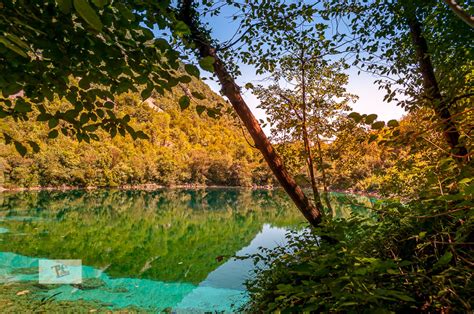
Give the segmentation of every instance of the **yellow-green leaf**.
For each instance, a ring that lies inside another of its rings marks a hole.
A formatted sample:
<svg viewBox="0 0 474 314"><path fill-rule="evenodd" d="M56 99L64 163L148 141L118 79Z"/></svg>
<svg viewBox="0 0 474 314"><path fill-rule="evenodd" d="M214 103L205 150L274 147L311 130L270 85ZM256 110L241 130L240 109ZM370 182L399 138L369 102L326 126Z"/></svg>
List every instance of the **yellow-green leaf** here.
<svg viewBox="0 0 474 314"><path fill-rule="evenodd" d="M201 58L203 59L199 60L199 64L201 67L203 69L210 72L214 72L214 67L213 67L215 60L212 56L207 56L209 57Z"/></svg>

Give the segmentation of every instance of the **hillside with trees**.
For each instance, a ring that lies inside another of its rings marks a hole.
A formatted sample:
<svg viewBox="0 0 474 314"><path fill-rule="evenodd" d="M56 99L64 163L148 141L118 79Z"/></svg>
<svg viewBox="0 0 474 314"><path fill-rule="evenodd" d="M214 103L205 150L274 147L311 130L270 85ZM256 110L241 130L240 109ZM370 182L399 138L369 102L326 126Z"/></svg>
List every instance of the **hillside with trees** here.
<svg viewBox="0 0 474 314"><path fill-rule="evenodd" d="M30 152L23 157L18 156L13 145L0 144L0 163L3 174L3 188L59 187L112 187L150 184L167 186L174 185L195 185L260 186L272 184L271 174L262 162L257 151L247 144L244 132L237 119L229 114L226 102L201 81L195 80L191 84L182 84L163 96L156 94L144 101L138 93L126 93L118 97L112 111L118 117L128 117L131 126L147 134L147 139L138 139L134 141L130 134L123 136L121 129L117 134L110 134L102 130L97 131L97 140L79 141L60 132L50 133L53 128L64 129L65 123L56 121L47 125L40 122L23 122L17 123L12 119L2 119L0 128L7 131L14 137L34 142L39 145L39 152ZM192 102L187 110L182 110L178 104L179 99L191 89L199 91L205 99L198 99L192 96ZM66 102L57 99L47 105L48 111L65 110L72 106ZM212 111L219 103L223 107L220 112ZM202 108L201 112L195 108Z"/></svg>

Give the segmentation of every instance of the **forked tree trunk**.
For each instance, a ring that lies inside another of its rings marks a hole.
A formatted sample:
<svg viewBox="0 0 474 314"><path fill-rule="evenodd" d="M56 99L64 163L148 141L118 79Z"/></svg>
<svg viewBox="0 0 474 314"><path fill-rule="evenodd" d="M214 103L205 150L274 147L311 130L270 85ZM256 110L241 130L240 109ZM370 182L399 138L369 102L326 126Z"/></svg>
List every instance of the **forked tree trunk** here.
<svg viewBox="0 0 474 314"><path fill-rule="evenodd" d="M463 162L468 154L466 147L462 146L459 141L460 134L453 120L447 103L441 94L437 80L434 72L434 68L429 54L427 42L422 33L421 24L413 11L407 11L407 20L416 54L418 65L423 81L423 87L426 94L434 102L434 110L443 127L443 134L450 148L452 156L459 162Z"/></svg>
<svg viewBox="0 0 474 314"><path fill-rule="evenodd" d="M330 201L328 187L326 173L324 167L322 151L321 145L321 141L318 134L316 134L317 145L321 171L322 179L324 194L324 199L330 213L333 213L332 207Z"/></svg>
<svg viewBox="0 0 474 314"><path fill-rule="evenodd" d="M306 155L306 159L308 170L310 175L311 185L313 193L314 202L316 207L321 209L323 208L319 191L318 190L314 169L314 162L310 145L307 127L306 88L304 49L302 49L300 58L301 70L302 97L301 105L302 115L302 131L304 147Z"/></svg>
<svg viewBox="0 0 474 314"><path fill-rule="evenodd" d="M213 65L215 74L218 78L221 85L223 94L227 97L236 112L246 127L257 147L259 149L270 168L282 186L298 208L311 225L316 226L321 220L321 211L310 203L308 199L302 190L296 183L292 176L287 172L281 159L260 126L257 120L242 97L240 90L234 79L227 70L224 64L217 55L215 48L211 44L209 39L203 31L196 19L195 13L192 0L181 0L180 18L189 28L191 32L190 39L199 51L200 58L213 57L215 61Z"/></svg>

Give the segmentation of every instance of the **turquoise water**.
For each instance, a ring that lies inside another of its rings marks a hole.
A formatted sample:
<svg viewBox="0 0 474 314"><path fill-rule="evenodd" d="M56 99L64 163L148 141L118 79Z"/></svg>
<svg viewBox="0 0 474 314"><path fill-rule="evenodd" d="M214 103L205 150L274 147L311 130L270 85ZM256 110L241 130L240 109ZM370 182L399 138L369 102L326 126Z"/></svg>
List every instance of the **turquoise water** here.
<svg viewBox="0 0 474 314"><path fill-rule="evenodd" d="M0 194L0 284L7 288L14 283L29 291L28 298L39 300L46 298L52 302L67 301L72 302L87 301L99 302L106 309L139 309L152 312L167 310L185 313L211 311L236 312L247 300L244 282L251 277L254 266L252 260L232 258L259 252L260 247L269 248L285 244L285 233L291 229L302 229L305 225L300 215L282 191L270 191L227 189L199 190L119 191L97 191L41 192ZM38 285L38 258L57 259L81 259L83 285ZM334 198L336 215L343 216L358 208L342 200L340 196ZM366 206L370 206L370 199L357 199ZM13 295L13 302L25 297Z"/></svg>

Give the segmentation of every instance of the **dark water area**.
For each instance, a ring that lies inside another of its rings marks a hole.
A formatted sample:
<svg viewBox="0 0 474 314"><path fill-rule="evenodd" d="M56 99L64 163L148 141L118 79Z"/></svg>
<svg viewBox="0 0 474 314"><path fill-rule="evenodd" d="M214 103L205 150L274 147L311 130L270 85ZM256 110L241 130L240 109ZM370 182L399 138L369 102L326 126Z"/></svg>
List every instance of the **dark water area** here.
<svg viewBox="0 0 474 314"><path fill-rule="evenodd" d="M93 191L49 191L6 193L0 194L0 299L8 300L11 309L20 311L26 307L26 300L38 300L40 308L47 301L48 308L58 310L67 305L69 309L136 309L154 312L167 309L176 312L235 311L248 300L244 282L252 275L253 261L232 258L258 252L260 247L270 248L285 244L285 233L290 230L301 230L307 226L301 215L282 190L212 189L187 190L183 189L164 189L153 191L97 190ZM39 259L73 259L81 261L82 284L38 285L38 271ZM366 213L374 200L364 197L349 196L340 193L331 195L335 217L346 217L355 212Z"/></svg>

